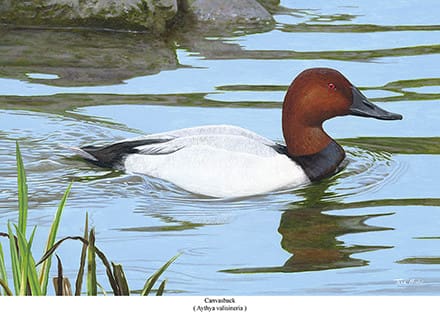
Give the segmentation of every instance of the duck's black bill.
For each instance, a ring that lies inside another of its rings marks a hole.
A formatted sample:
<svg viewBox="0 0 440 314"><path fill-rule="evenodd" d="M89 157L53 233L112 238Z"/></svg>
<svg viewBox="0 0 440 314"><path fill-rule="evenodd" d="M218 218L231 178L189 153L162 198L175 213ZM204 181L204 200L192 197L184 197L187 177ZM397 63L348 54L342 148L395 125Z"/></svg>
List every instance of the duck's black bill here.
<svg viewBox="0 0 440 314"><path fill-rule="evenodd" d="M379 107L368 100L356 87L352 87L353 101L349 109L349 114L357 116L368 117L384 120L400 120L403 118L400 114L389 112Z"/></svg>

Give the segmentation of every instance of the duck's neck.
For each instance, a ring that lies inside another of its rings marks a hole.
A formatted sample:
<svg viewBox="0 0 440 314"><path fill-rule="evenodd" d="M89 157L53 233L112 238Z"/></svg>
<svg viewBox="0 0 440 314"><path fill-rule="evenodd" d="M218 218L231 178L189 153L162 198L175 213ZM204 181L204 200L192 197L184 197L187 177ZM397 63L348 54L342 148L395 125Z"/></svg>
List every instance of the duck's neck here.
<svg viewBox="0 0 440 314"><path fill-rule="evenodd" d="M316 127L305 127L298 123L292 122L286 127L284 122L283 124L283 133L288 151L290 156L296 156L311 155L319 152L329 145L332 140L324 131L321 125Z"/></svg>
<svg viewBox="0 0 440 314"><path fill-rule="evenodd" d="M314 127L306 127L298 121L296 122L292 119L287 123L284 118L283 114L283 132L287 148L287 153L289 157L299 164L305 172L311 181L316 181L329 176L337 172L341 163L345 157L345 153L342 147L338 144L326 134L321 125Z"/></svg>

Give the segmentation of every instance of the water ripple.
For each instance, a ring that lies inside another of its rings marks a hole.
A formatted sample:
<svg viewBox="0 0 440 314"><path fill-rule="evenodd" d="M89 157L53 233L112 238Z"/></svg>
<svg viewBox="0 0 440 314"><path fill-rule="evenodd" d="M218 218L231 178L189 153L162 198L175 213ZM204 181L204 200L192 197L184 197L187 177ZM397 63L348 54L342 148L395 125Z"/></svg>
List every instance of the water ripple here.
<svg viewBox="0 0 440 314"><path fill-rule="evenodd" d="M392 182L404 172L406 166L402 163L394 159L392 154L384 152L371 151L355 147L345 147L347 155L346 159L347 165L342 171L335 176L336 183L330 190L340 197L355 195L361 195L368 192L369 193L378 191L386 185Z"/></svg>

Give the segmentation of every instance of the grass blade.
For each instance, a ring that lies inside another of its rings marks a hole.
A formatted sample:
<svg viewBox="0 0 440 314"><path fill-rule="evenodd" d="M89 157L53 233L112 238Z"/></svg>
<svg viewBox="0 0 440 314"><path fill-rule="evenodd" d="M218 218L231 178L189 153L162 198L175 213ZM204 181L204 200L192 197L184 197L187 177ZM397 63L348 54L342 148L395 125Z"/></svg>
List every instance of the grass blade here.
<svg viewBox="0 0 440 314"><path fill-rule="evenodd" d="M41 258L36 265L38 265L37 266L41 264L52 255L55 251L64 241L69 240L78 240L88 245L88 241L86 241L83 237L77 236L67 236L57 241Z"/></svg>
<svg viewBox="0 0 440 314"><path fill-rule="evenodd" d="M18 228L23 235L26 236L27 221L28 207L28 191L27 184L26 175L21 154L18 142L16 142L16 152L17 174L18 193L19 209L19 213Z"/></svg>
<svg viewBox="0 0 440 314"><path fill-rule="evenodd" d="M9 288L7 282L3 281L5 280L0 279L0 287L1 285L4 291L5 291L5 295L9 296L13 296L13 294L11 290Z"/></svg>
<svg viewBox="0 0 440 314"><path fill-rule="evenodd" d="M164 292L165 288L165 287L167 280L165 279L160 285L157 291L156 296L162 296Z"/></svg>
<svg viewBox="0 0 440 314"><path fill-rule="evenodd" d="M60 258L56 253L57 263L57 277L53 277L53 282L55 290L57 296L70 296L72 295L70 282L69 282L68 278L64 278L63 274L63 270L62 263Z"/></svg>
<svg viewBox="0 0 440 314"><path fill-rule="evenodd" d="M71 284L68 278L63 277L61 281L61 288L62 290L60 296L72 296ZM55 288L55 291L58 291L59 287L59 277L54 277L53 280L53 284Z"/></svg>
<svg viewBox="0 0 440 314"><path fill-rule="evenodd" d="M62 212L64 208L69 194L73 183L70 183L63 196L56 212L48 237L46 245L45 251L47 251L54 245L59 225ZM49 278L49 274L51 263L51 256L43 262L40 272L40 276L39 280L41 289L43 294L46 295L48 282Z"/></svg>
<svg viewBox="0 0 440 314"><path fill-rule="evenodd" d="M77 276L75 283L75 296L80 296L81 294L81 290L84 272L85 264L87 249L87 244L83 242L80 260L80 264ZM88 213L86 213L85 223L84 232L84 238L87 242L88 240L88 235L89 231L88 230Z"/></svg>
<svg viewBox="0 0 440 314"><path fill-rule="evenodd" d="M64 278L63 273L63 265L59 256L56 253L55 257L56 257L58 262L57 265L57 277L53 277L53 284L55 288L55 294L61 296L70 296L72 295L72 291L69 280L68 278Z"/></svg>
<svg viewBox="0 0 440 314"><path fill-rule="evenodd" d="M57 254L56 253L57 263L57 276L55 282L54 280L55 286L55 291L57 296L62 296L63 294L63 270L61 260Z"/></svg>
<svg viewBox="0 0 440 314"><path fill-rule="evenodd" d="M7 225L8 229L9 239L9 243L11 258L11 266L13 275L13 279L14 287L16 295L19 295L21 277L20 279L20 262L19 258L18 247L16 238L12 232L12 229L10 224L9 221Z"/></svg>
<svg viewBox="0 0 440 314"><path fill-rule="evenodd" d="M90 240L79 236L69 236L61 239L56 242L43 256L36 265L38 265L42 263L51 256L62 243L67 240L78 240L82 242L86 249L88 254ZM108 260L104 254L99 250L100 249L93 244L93 249L95 253L101 260L105 266L107 275L110 283L115 294L118 295L119 289L117 285L116 281L113 275L111 266ZM76 293L80 293L80 288L81 284L79 284L79 287ZM96 270L96 261L95 263L95 272ZM93 233L94 235L94 229L92 229ZM78 287L78 282L76 283L77 287Z"/></svg>
<svg viewBox="0 0 440 314"><path fill-rule="evenodd" d="M61 239L56 242L43 256L37 264L38 265L42 263L51 256L62 243L67 240L80 240L83 244L83 248L85 247L87 251L88 261L90 261L89 256L90 243L90 239L86 239L82 237L78 236L69 236ZM109 262L105 255L93 244L93 249L94 253L100 258L106 268L106 272L111 285L114 291L119 292L118 287L116 281L113 276L111 267ZM78 284L78 278L76 285L78 287L75 293L80 293L80 288L81 284ZM94 236L94 228L90 231L90 235L93 229L93 234ZM88 276L87 280L89 280L89 273L86 275ZM96 261L95 263L95 273L96 271ZM80 277L82 278L82 274Z"/></svg>
<svg viewBox="0 0 440 314"><path fill-rule="evenodd" d="M3 249L1 243L0 244L0 279L8 288L8 280L7 275L6 268L4 260L4 254ZM4 294L7 295L7 293L6 289L3 289ZM3 293L0 293L0 297L2 294Z"/></svg>
<svg viewBox="0 0 440 314"><path fill-rule="evenodd" d="M16 226L17 237L18 239L18 244L20 255L20 280L19 291L18 295L23 296L27 295L28 281L29 260L30 250L30 246L25 237L20 230L18 226Z"/></svg>
<svg viewBox="0 0 440 314"><path fill-rule="evenodd" d="M96 267L96 260L95 253L96 255L95 244L95 232L93 227L90 232L88 250L87 254L88 256L88 261L87 284L87 295L92 296L96 296L97 294L97 290Z"/></svg>
<svg viewBox="0 0 440 314"><path fill-rule="evenodd" d="M38 276L36 268L35 261L31 253L31 248L36 229L36 227L34 227L30 238L28 242L29 249L28 264L28 282L31 294L34 296L38 296L42 295L41 290L39 283Z"/></svg>
<svg viewBox="0 0 440 314"><path fill-rule="evenodd" d="M141 296L148 296L152 289L154 285L159 278L166 269L181 255L177 253L177 255L173 257L151 276L147 280L141 293Z"/></svg>
<svg viewBox="0 0 440 314"><path fill-rule="evenodd" d="M106 269L106 273L113 291L114 293L114 295L119 295L119 288L115 278L114 278L113 274L112 269L108 260L102 251L99 250L95 245L95 249L96 253L103 263Z"/></svg>
<svg viewBox="0 0 440 314"><path fill-rule="evenodd" d="M28 281L31 292L33 296L39 296L43 295L41 291L41 288L39 284L38 274L37 271L34 258L33 258L32 254L30 254L28 268L29 266L28 275Z"/></svg>
<svg viewBox="0 0 440 314"><path fill-rule="evenodd" d="M126 278L123 268L121 264L118 264L112 263L114 276L118 286L119 287L119 291L118 295L125 296L129 296L130 292Z"/></svg>

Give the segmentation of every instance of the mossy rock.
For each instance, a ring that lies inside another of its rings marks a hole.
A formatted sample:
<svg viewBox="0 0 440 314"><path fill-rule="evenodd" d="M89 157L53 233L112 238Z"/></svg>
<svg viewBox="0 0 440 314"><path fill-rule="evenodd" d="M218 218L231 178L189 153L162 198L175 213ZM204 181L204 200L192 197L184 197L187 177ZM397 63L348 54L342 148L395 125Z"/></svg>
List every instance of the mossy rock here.
<svg viewBox="0 0 440 314"><path fill-rule="evenodd" d="M219 0L186 0L187 3L186 8L196 21L201 22L213 23L218 25L227 24L266 24L274 22L272 15L256 0L233 0L229 1Z"/></svg>
<svg viewBox="0 0 440 314"><path fill-rule="evenodd" d="M251 27L258 25L274 25L274 19L268 11L277 7L279 0L149 0L15 0L0 0L0 23L17 27L58 28L63 27L146 31L154 34L161 35L173 29L177 25L184 25L178 21L186 21L188 25L198 24L196 22L204 23L219 28L240 26Z"/></svg>
<svg viewBox="0 0 440 314"><path fill-rule="evenodd" d="M167 24L175 18L178 9L177 0L65 0L34 0L30 1L16 0L4 0L0 2L0 22L17 26L58 27L85 27L119 29L130 30L147 30L158 33L163 33L167 28Z"/></svg>

